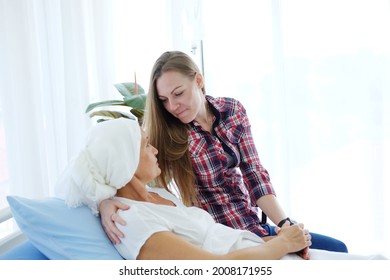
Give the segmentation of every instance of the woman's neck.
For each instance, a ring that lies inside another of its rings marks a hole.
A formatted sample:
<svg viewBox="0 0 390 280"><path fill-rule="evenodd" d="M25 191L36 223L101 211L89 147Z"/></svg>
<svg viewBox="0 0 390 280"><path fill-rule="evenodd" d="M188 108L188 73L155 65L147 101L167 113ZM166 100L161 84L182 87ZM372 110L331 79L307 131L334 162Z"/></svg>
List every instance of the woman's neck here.
<svg viewBox="0 0 390 280"><path fill-rule="evenodd" d="M213 118L214 116L209 104L208 103L206 99L204 108L203 112L201 112L197 121L202 127L205 131L212 132Z"/></svg>
<svg viewBox="0 0 390 280"><path fill-rule="evenodd" d="M147 189L147 185L142 182L135 176L126 185L117 191L116 196L130 199L138 201L149 201L150 197L150 195Z"/></svg>
<svg viewBox="0 0 390 280"><path fill-rule="evenodd" d="M139 180L135 175L132 180L122 188L118 190L116 196L126 198L137 201L148 202L156 204L165 205L176 206L173 202L162 197L156 193L152 192L149 192L146 185Z"/></svg>

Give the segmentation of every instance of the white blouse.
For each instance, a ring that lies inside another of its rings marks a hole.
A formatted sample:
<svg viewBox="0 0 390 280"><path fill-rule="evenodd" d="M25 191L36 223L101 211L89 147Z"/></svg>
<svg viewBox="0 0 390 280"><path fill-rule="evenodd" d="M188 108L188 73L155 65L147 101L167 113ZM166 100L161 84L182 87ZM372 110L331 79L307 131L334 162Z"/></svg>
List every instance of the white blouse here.
<svg viewBox="0 0 390 280"><path fill-rule="evenodd" d="M245 230L233 229L229 227L215 222L210 214L201 208L184 206L177 197L163 189L148 187L149 191L157 193L164 198L173 202L176 206L159 205L147 202L141 202L119 197L113 198L130 206L130 210L118 210L118 214L126 221L125 227L117 223L117 228L124 233L124 237L119 244L114 245L123 258L128 259L136 259L139 253L141 248L149 237L155 233L163 231L169 231L174 233L191 243L204 249L209 252L217 254L224 254L239 249L255 246L264 243L262 239L253 233ZM310 249L310 258L314 260L365 259L387 259L381 255L372 255L366 256L326 251L322 250ZM286 260L302 260L297 254L288 254L281 259Z"/></svg>
<svg viewBox="0 0 390 280"><path fill-rule="evenodd" d="M136 259L142 246L150 236L157 232L166 231L173 232L187 241L204 249L210 252L218 254L224 254L233 250L254 246L264 242L260 237L248 231L233 229L229 227L215 222L210 214L206 211L197 207L185 207L175 196L164 189L156 188L149 188L149 191L157 193L164 198L173 202L176 206L159 205L147 202L141 202L119 197L115 197L115 199L130 206L130 209L125 211L119 209L118 213L126 222L127 226L117 225L118 227L125 235L120 244L115 245L119 253L126 259Z"/></svg>

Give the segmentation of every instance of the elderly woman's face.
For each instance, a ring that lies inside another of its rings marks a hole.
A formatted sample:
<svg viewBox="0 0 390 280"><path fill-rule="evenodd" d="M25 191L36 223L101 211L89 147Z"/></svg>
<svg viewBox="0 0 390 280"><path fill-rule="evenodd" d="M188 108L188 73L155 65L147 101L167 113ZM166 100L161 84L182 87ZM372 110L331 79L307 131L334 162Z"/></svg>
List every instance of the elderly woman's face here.
<svg viewBox="0 0 390 280"><path fill-rule="evenodd" d="M156 87L158 92L158 97L166 110L183 123L189 123L195 119L204 103L203 90L202 92L203 80L201 74L196 74L195 78L192 79L176 71L168 71L163 73L156 83Z"/></svg>
<svg viewBox="0 0 390 280"><path fill-rule="evenodd" d="M149 143L149 139L146 133L141 128L141 132L142 140L141 138L140 160L136 172L137 177L141 180L146 184L155 178L161 173L161 169L159 168L156 156L159 151Z"/></svg>

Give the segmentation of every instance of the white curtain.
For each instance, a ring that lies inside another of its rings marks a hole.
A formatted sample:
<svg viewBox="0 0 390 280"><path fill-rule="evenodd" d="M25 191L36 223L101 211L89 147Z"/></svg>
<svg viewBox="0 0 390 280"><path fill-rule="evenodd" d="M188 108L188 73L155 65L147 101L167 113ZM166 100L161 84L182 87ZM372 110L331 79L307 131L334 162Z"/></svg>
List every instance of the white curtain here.
<svg viewBox="0 0 390 280"><path fill-rule="evenodd" d="M150 76L150 72L154 62L162 52L172 49L174 38L174 33L172 26L177 25L177 22L173 22L173 9L182 0L150 0L146 1L134 0L113 0L113 20L114 52L115 78L115 83L130 82L134 82L134 74L136 73L137 82L147 91Z"/></svg>
<svg viewBox="0 0 390 280"><path fill-rule="evenodd" d="M83 142L86 130L92 123L85 110L89 103L110 99L123 99L113 84L124 82L133 82L137 72L137 82L147 90L150 72L153 63L162 52L172 48L172 10L178 0L152 0L148 1L126 0L0 0L0 142L1 146L0 169L0 209L8 205L4 197L9 193L29 197L38 197L54 195L54 185L70 158L78 152Z"/></svg>
<svg viewBox="0 0 390 280"><path fill-rule="evenodd" d="M204 41L204 52L206 87L209 94L215 96L232 96L243 102L247 109L253 128L253 132L262 162L269 172L280 200L288 214L297 220L305 223L310 230L335 237L344 241L353 253L383 253L390 257L390 112L390 2L386 0L339 0L335 1L285 0L272 0L266 1L244 0L240 1L204 1L203 17L205 34Z"/></svg>
<svg viewBox="0 0 390 280"><path fill-rule="evenodd" d="M112 28L111 1L75 0L0 0L0 83L0 94L6 140L9 177L9 193L32 197L40 197L54 194L51 189L67 162L79 149L84 137L85 131L91 123L89 117L84 113L88 104L93 101L107 99L113 92Z"/></svg>

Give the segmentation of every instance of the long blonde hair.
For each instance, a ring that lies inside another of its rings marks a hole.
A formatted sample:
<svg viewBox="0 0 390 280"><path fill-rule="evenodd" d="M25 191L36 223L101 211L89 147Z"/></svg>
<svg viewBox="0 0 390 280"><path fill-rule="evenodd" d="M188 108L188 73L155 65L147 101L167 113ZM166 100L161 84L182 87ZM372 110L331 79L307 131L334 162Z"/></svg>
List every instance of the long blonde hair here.
<svg viewBox="0 0 390 280"><path fill-rule="evenodd" d="M201 72L195 63L187 54L177 51L170 51L162 54L157 60L154 65L151 73L148 96L146 102L145 115L143 125L149 136L149 140L152 145L158 149L158 162L162 172L160 176L155 179L155 183L160 186L167 188L174 182L177 187L184 205L193 205L197 203L197 193L195 187L195 175L193 171L188 149L188 135L189 125L183 123L167 111L158 97L158 93L156 84L161 75L168 71L175 71L187 76L191 79L195 78L196 74ZM202 90L205 95L204 86Z"/></svg>

